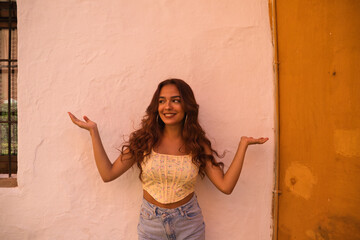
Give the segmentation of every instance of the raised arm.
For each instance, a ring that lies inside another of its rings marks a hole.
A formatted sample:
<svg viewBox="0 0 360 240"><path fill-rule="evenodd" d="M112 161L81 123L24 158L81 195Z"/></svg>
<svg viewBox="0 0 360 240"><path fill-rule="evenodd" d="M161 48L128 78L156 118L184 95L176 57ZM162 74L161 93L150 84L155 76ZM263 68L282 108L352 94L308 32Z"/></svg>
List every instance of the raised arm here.
<svg viewBox="0 0 360 240"><path fill-rule="evenodd" d="M134 161L130 153L126 152L118 157L112 165L104 149L96 123L92 121L86 116L83 117L85 121L82 121L77 118L71 113L69 111L69 115L73 123L81 128L85 129L89 131L91 136L95 161L100 175L104 182L108 182L113 180L120 176L128 170L134 163Z"/></svg>
<svg viewBox="0 0 360 240"><path fill-rule="evenodd" d="M225 174L221 168L213 165L211 161L207 161L205 169L206 174L214 185L222 192L226 194L231 194L239 178L242 168L246 151L248 146L254 144L262 144L266 142L269 138L260 138L256 139L251 137L241 137L241 140L234 158L229 168ZM211 154L209 147L205 147L206 154Z"/></svg>

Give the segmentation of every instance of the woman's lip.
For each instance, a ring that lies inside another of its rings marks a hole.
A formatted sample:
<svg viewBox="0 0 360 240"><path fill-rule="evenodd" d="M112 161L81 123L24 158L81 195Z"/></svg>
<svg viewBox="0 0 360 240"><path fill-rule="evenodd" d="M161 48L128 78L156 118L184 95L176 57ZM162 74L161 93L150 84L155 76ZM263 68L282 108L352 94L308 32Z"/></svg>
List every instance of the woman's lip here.
<svg viewBox="0 0 360 240"><path fill-rule="evenodd" d="M172 117L176 115L176 113L164 113L162 114L166 117Z"/></svg>

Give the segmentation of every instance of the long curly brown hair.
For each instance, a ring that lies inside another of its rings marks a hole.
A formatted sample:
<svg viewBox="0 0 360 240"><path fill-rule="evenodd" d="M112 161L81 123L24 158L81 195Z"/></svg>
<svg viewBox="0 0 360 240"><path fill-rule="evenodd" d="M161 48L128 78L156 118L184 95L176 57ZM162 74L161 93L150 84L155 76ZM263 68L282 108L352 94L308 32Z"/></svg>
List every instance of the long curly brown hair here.
<svg viewBox="0 0 360 240"><path fill-rule="evenodd" d="M213 165L221 167L223 170L224 164L221 162L215 162L214 154L218 157L223 157L223 155L219 155L217 151L212 148L210 140L206 136L204 131L198 121L199 106L196 101L192 90L186 82L180 79L171 78L164 81L160 82L146 111L146 113L141 122L141 128L131 133L129 139L122 147L121 152L130 153L140 170L139 178L142 180L142 169L141 164L145 157L149 155L154 147L158 144L161 139L165 125L159 116L158 107L160 92L163 86L171 84L176 86L180 94L182 106L186 114L183 121L182 130L182 136L184 143L184 149L191 153L193 163L199 167L199 173L202 178L205 176L205 170L206 161L210 160ZM211 154L206 154L204 146L206 146L211 150Z"/></svg>

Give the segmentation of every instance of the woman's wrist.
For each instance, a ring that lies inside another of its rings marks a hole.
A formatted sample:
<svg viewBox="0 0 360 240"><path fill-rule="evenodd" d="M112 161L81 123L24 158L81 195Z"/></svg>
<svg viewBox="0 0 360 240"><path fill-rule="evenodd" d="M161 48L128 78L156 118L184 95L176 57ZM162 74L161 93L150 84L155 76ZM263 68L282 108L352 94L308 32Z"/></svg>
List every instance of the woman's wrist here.
<svg viewBox="0 0 360 240"><path fill-rule="evenodd" d="M98 129L96 123L94 126L89 129L90 134L93 135L94 133L98 133Z"/></svg>
<svg viewBox="0 0 360 240"><path fill-rule="evenodd" d="M243 138L242 136L239 144L239 146L248 146L249 145L248 138L243 136Z"/></svg>

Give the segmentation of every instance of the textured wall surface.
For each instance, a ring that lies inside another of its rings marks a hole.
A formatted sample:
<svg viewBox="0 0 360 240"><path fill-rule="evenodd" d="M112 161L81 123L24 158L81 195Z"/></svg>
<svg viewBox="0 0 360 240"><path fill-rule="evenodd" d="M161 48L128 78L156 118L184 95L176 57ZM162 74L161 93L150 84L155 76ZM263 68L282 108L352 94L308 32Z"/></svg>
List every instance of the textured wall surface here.
<svg viewBox="0 0 360 240"><path fill-rule="evenodd" d="M266 145L249 147L240 179L232 195L228 196L218 191L207 178L199 179L196 191L205 218L207 239L230 239L265 240L271 238L271 205L273 178L274 146L274 100L272 62L272 49L267 0L225 1L206 0L194 1L145 1L108 0L104 1L76 0L55 1L39 0L30 1L20 0L18 4L19 54L18 104L19 108L19 155L18 188L0 188L0 239L13 240L34 239L38 240L59 239L137 239L136 230L141 199L141 186L136 168L130 170L118 179L110 183L103 183L95 166L89 134L73 125L67 115L69 110L79 117L85 114L98 123L104 146L110 158L114 160L118 154L117 148L131 131L138 126L158 82L170 77L182 78L191 84L200 107L200 121L218 151L228 151L223 160L228 168L242 135L271 137Z"/></svg>
<svg viewBox="0 0 360 240"><path fill-rule="evenodd" d="M277 0L280 73L279 77L280 119L280 160L279 189L283 192L279 197L279 240L288 239L297 239L356 240L360 239L360 104L360 70L359 66L360 58L360 1L339 1L316 2L309 0L301 0L293 1Z"/></svg>

